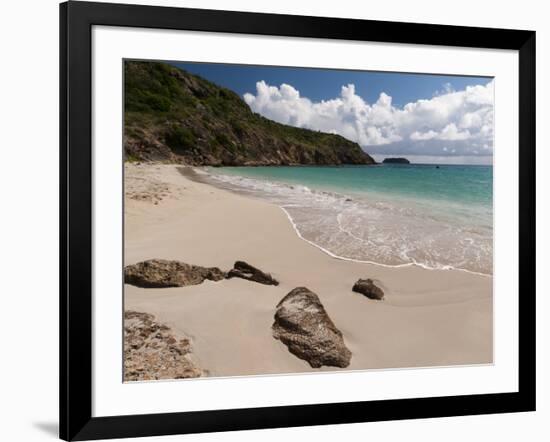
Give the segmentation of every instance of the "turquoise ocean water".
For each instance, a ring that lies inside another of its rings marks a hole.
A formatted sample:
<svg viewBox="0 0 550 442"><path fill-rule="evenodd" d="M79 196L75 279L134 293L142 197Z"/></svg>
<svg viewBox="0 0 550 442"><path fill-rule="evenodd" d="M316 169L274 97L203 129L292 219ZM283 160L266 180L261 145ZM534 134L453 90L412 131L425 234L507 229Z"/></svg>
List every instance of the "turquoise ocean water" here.
<svg viewBox="0 0 550 442"><path fill-rule="evenodd" d="M246 167L206 168L207 179L215 185L271 201L283 208L302 237L331 254L343 258L394 266L414 264L429 268L455 268L492 275L493 201L492 166L426 165L380 165L373 166L307 167Z"/></svg>

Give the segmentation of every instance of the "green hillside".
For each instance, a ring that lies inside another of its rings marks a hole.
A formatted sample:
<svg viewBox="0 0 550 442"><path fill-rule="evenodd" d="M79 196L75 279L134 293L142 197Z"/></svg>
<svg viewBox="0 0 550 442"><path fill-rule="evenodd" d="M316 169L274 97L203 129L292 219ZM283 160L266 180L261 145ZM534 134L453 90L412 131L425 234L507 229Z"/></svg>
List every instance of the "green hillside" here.
<svg viewBox="0 0 550 442"><path fill-rule="evenodd" d="M232 91L165 63L125 61L125 127L124 146L127 160L178 162L191 165L314 165L373 164L374 160L361 149L359 145L340 136L292 127L274 122L252 112L246 103Z"/></svg>

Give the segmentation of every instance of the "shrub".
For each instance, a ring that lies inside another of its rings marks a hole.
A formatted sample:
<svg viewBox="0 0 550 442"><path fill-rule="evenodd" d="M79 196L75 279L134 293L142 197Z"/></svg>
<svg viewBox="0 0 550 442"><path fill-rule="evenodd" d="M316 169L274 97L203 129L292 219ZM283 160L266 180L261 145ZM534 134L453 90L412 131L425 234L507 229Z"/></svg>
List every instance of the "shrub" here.
<svg viewBox="0 0 550 442"><path fill-rule="evenodd" d="M165 135L165 142L168 147L173 151L177 153L181 153L186 151L196 146L196 137L194 133L189 129L183 126L172 126Z"/></svg>
<svg viewBox="0 0 550 442"><path fill-rule="evenodd" d="M231 147L232 145L232 143L228 136L225 133L221 132L217 132L215 136L216 141L221 145L225 147Z"/></svg>

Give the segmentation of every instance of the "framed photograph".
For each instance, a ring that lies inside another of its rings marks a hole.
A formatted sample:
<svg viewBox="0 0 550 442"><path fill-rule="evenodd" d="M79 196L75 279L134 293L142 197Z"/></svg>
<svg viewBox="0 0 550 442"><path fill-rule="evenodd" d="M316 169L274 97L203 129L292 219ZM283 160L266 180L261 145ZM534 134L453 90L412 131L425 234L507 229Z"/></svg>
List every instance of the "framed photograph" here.
<svg viewBox="0 0 550 442"><path fill-rule="evenodd" d="M535 410L535 32L527 31L67 1L60 6L61 263L60 268L60 438L80 440L528 411Z"/></svg>

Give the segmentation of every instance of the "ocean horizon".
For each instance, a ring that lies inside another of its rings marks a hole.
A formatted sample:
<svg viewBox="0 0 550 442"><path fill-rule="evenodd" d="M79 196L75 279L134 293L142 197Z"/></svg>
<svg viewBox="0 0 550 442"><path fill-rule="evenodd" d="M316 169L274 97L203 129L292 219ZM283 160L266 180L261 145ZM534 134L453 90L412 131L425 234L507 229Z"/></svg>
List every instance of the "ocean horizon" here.
<svg viewBox="0 0 550 442"><path fill-rule="evenodd" d="M418 265L430 269L456 269L491 275L493 263L493 167L484 165L414 164L378 164L365 166L349 165L340 166L214 167L201 168L204 178L214 185L269 201L281 207L287 214L299 236L335 257L390 266Z"/></svg>

